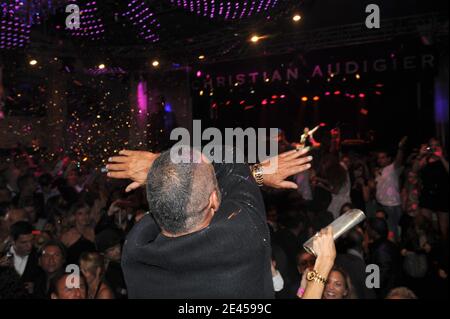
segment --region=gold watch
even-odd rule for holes
[[[327,284],[327,280],[322,276],[315,270],[311,270],[313,271],[308,271],[306,278],[309,281],[313,281],[324,284],[325,285]]]
[[[264,180],[263,177],[263,169],[261,164],[256,164],[252,166],[252,174],[255,180],[259,187],[262,187],[263,185]]]

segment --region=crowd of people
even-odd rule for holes
[[[411,152],[407,152],[406,138],[399,142],[396,152],[375,149],[367,153],[343,152],[332,143],[328,148],[315,141],[311,153],[313,157],[312,168],[292,177],[291,181],[298,185],[297,190],[278,190],[262,187],[270,237],[272,256],[272,279],[276,298],[300,298],[305,291],[306,273],[314,267],[315,257],[302,248],[304,242],[350,209],[357,208],[365,212],[368,219],[336,241],[337,254],[333,268],[329,273],[322,299],[360,299],[387,298],[391,299],[448,298],[447,276],[448,272],[448,163],[438,140],[433,138]],[[128,298],[128,291],[121,264],[123,244],[128,233],[146,214],[148,207],[145,189],[136,187],[130,192],[125,192],[126,185],[123,181],[109,178],[87,161],[77,162],[63,152],[52,160],[42,152],[19,148],[4,155],[0,165],[0,298],[73,299],[117,299]],[[68,286],[78,268],[80,272],[78,285]],[[280,149],[284,148],[286,141],[280,140]],[[372,285],[368,284],[368,275],[372,275]]]
[[[295,297],[307,270],[314,266],[314,256],[302,249],[302,244],[316,232],[349,210],[355,208],[364,211],[368,219],[336,241],[337,255],[334,268],[330,275],[323,297],[337,299],[399,298],[400,294],[406,298],[448,298],[447,278],[448,270],[448,215],[449,173],[448,162],[439,142],[435,137],[414,149],[404,137],[398,144],[398,148],[394,151],[373,148],[366,152],[343,152],[334,146],[340,142],[329,143],[324,153],[323,147],[315,152],[315,163],[311,169],[294,177],[299,187],[297,192],[274,192],[269,190],[265,196],[269,226],[271,231],[274,271],[274,280],[280,283],[280,277],[284,279],[284,285],[278,284],[277,296],[281,298]],[[379,285],[369,288],[366,280],[373,270],[371,264],[379,267]],[[288,150],[290,145],[280,133],[280,144]]]

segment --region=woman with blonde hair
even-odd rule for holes
[[[105,264],[104,257],[100,254],[96,252],[86,252],[81,255],[80,260],[80,266],[82,273],[86,280],[88,287],[88,299],[114,299],[114,295],[110,287],[106,284],[104,280],[105,268]]]

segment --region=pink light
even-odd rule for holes
[[[359,96],[361,98],[365,98],[365,94],[364,93],[360,93]]]
[[[273,99],[277,99],[279,97],[277,95],[273,95],[272,98]]]
[[[330,94],[331,93],[327,91],[326,93],[325,91],[325,96],[329,96]]]
[[[202,72],[200,70],[198,71],[197,71],[196,75],[197,77],[201,77],[202,76]]]
[[[340,91],[336,91],[335,90],[334,95],[339,95],[342,93]]]
[[[378,91],[375,91],[375,94],[378,95],[382,95],[382,92]]]
[[[147,94],[147,86],[145,81],[141,81],[138,83],[137,92],[137,100],[138,104],[139,114],[146,114],[147,112],[148,103]]]
[[[267,105],[268,103],[267,99],[265,99],[260,103],[263,105]]]
[[[279,97],[282,99],[284,99],[286,96],[284,94]]]
[[[241,105],[245,104],[245,100],[241,100],[240,102],[240,106]]]

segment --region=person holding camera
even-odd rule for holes
[[[436,138],[431,138],[428,143],[421,146],[420,152],[413,166],[414,171],[418,173],[420,177],[422,185],[419,200],[420,213],[424,216],[431,220],[433,213],[437,214],[440,232],[443,240],[448,241],[449,210],[448,195],[450,190],[449,187],[449,166],[448,162],[444,156],[442,147]]]

